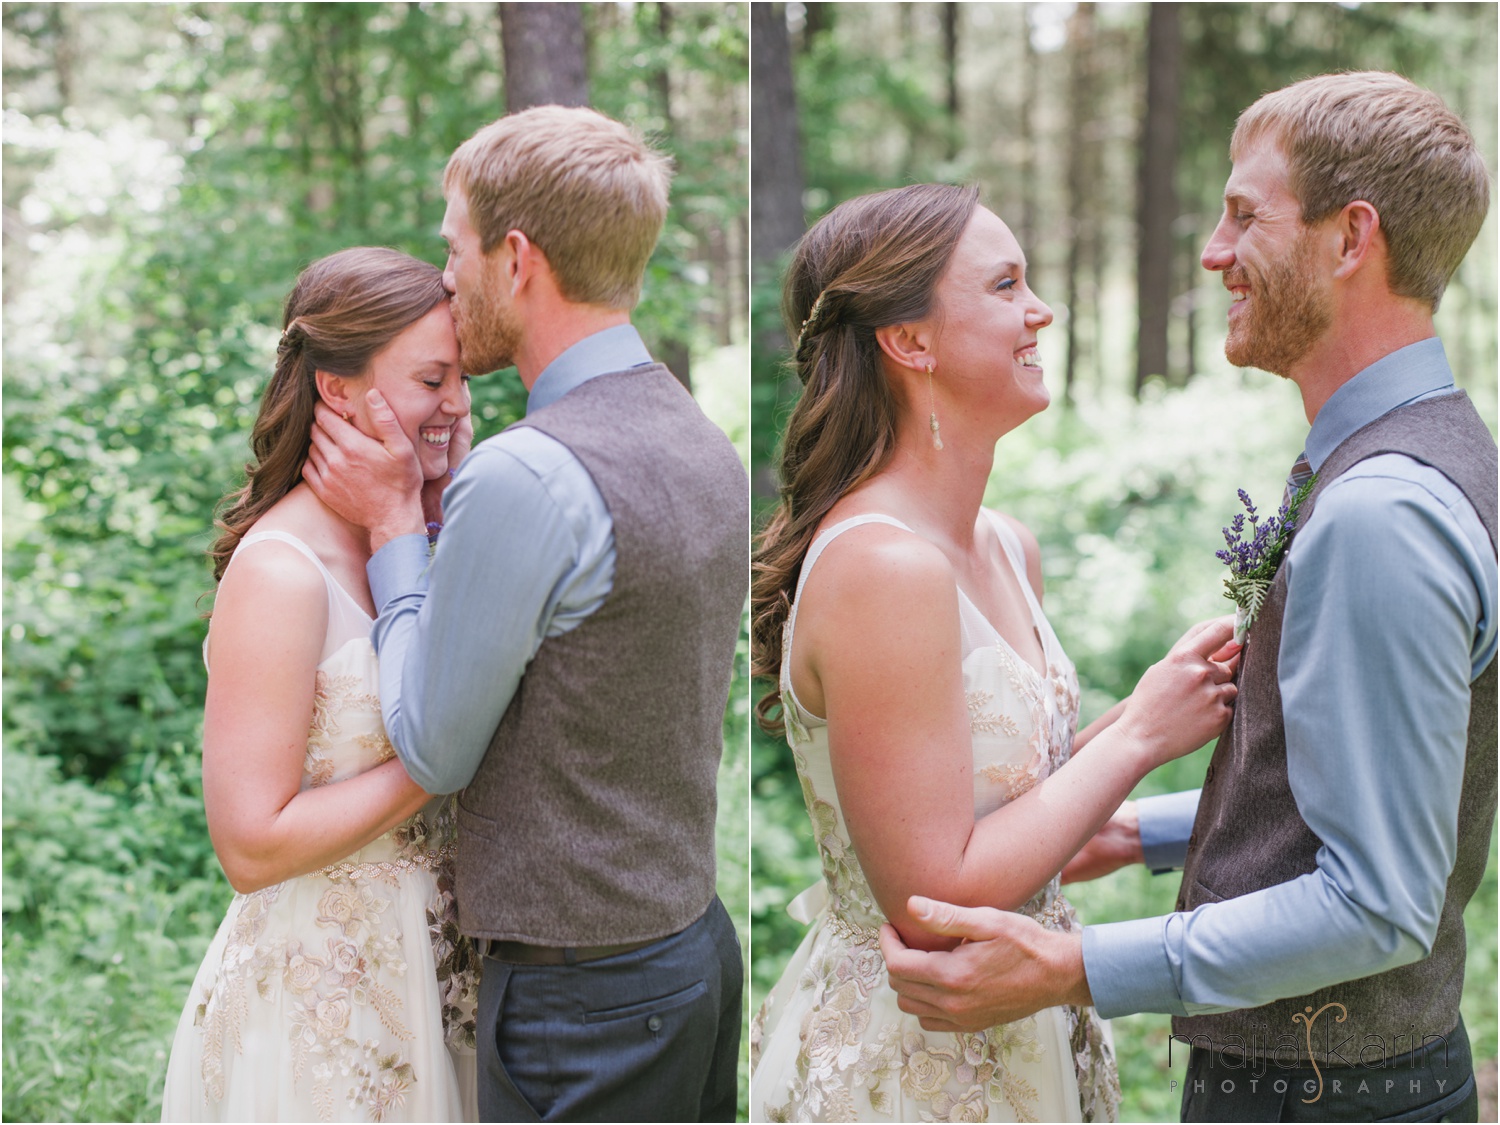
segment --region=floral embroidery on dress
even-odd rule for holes
[[[1038,770],[1034,767],[1010,764],[993,763],[978,770],[979,775],[1000,787],[1002,794],[1002,802],[1008,803],[1031,789],[1038,780]]]
[[[369,883],[332,880],[318,902],[317,926],[337,932],[327,938],[325,950],[311,951],[296,938],[262,941],[269,909],[282,885],[236,899],[240,912],[224,950],[220,974],[197,1011],[206,1036],[203,1069],[206,1095],[215,1100],[223,1099],[223,1050],[226,1038],[240,1051],[240,1026],[245,1022],[249,982],[263,999],[274,1000],[280,989],[287,1013],[292,1050],[294,1083],[310,1075],[313,1099],[323,1120],[333,1119],[335,1072],[346,1079],[344,1095],[352,1108],[364,1107],[371,1121],[381,1121],[391,1109],[402,1105],[415,1076],[398,1050],[383,1050],[376,1040],[358,1041],[347,1034],[354,1005],[372,1008],[392,1038],[402,1043],[414,1038],[403,1022],[401,997],[382,977],[400,978],[406,973],[401,932],[383,923],[389,903]]]
[[[364,734],[356,736],[355,743],[365,749],[374,751],[373,763],[378,765],[396,757],[396,750],[383,731],[377,734]]]
[[[1070,1041],[1081,1106],[1083,1122],[1112,1122],[1118,1119],[1121,1094],[1117,1064],[1111,1047],[1106,1038],[1103,1023],[1094,1009],[1069,1006],[1067,1010],[1071,1030]]]
[[[446,1042],[452,1047],[473,1051],[478,1043],[476,1018],[482,959],[473,940],[460,932],[454,891],[455,883],[453,867],[451,859],[438,869],[435,893],[425,912],[433,951]],[[456,798],[449,798],[439,808],[432,831],[433,839],[440,848],[450,848],[457,837]]]
[[[828,889],[830,914],[845,924],[846,932],[864,942],[876,934],[884,920],[842,827],[841,818],[835,807],[817,796],[808,778],[805,762],[794,747],[793,753],[820,856],[825,883]]]
[[[998,734],[1008,737],[1016,737],[1021,732],[1014,719],[1004,713],[986,712],[981,710],[994,700],[994,693],[987,691],[966,692],[966,703],[970,716],[971,733]]]

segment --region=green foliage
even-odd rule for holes
[[[169,1038],[194,972],[232,894],[215,861],[204,821],[196,752],[156,756],[138,784],[112,791],[61,776],[55,759],[7,749],[4,758],[4,963],[5,967],[4,1116],[9,1120],[145,1120],[157,1117]]]

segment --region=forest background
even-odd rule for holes
[[[785,370],[778,281],[788,248],[818,216],[847,197],[915,181],[978,182],[983,201],[1011,225],[1029,259],[1029,283],[1057,315],[1039,342],[1054,405],[1000,442],[986,502],[1020,517],[1042,544],[1049,618],[1079,670],[1087,722],[1124,695],[1190,622],[1223,613],[1220,528],[1237,512],[1236,488],[1273,507],[1307,430],[1296,388],[1259,371],[1231,369],[1221,354],[1228,294],[1197,260],[1221,212],[1229,136],[1237,114],[1263,93],[1309,75],[1339,69],[1392,69],[1441,94],[1471,127],[1492,174],[1496,167],[1496,6],[1488,4],[843,4],[752,5],[753,481],[761,520],[775,496],[774,448],[798,387]],[[752,984],[758,999],[775,983],[804,930],[784,913],[790,899],[821,875],[789,750],[756,730],[752,745]],[[1496,425],[1496,223],[1494,210],[1447,292],[1436,322],[1452,367],[1493,431]],[[1493,844],[1485,880],[1465,915],[1470,940],[1463,1008],[1480,1074],[1484,1120],[1495,1119],[1497,861]],[[1167,1016],[1141,1015],[1113,1021],[1128,1120],[1176,1120],[1183,1051],[1168,1071]],[[1178,880],[1133,869],[1068,890],[1085,922],[1099,922],[1171,912]],[[1137,794],[1197,787],[1210,755],[1206,750],[1156,771]]]
[[[242,479],[250,425],[274,360],[283,302],[298,271],[315,257],[355,244],[391,245],[441,265],[441,170],[454,147],[505,110],[545,102],[588,104],[641,129],[676,158],[671,211],[635,320],[654,354],[669,364],[747,457],[748,17],[745,4],[5,4],[3,9],[4,403],[3,1117],[7,1120],[156,1120],[169,1042],[199,960],[231,897],[206,833],[199,780],[208,545],[215,503]],[[720,894],[747,937],[747,652],[741,643],[720,780]],[[473,381],[476,430],[482,440],[522,414],[526,396],[512,373]]]

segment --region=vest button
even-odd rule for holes
[[[1186,909],[1185,897],[1180,894],[1177,900],[1175,908],[1177,912],[1184,912]]]
[[[652,1015],[647,1022],[648,1029],[654,1032],[659,1031],[662,1026],[662,1021],[661,1017],[657,1015]]]
[[[1211,783],[1214,775],[1214,767],[1211,763],[1207,769],[1204,778],[1204,785],[1206,786]]]
[[[1188,840],[1187,847],[1189,851],[1195,849],[1197,841],[1196,832],[1192,832]]]

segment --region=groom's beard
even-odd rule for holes
[[[498,289],[500,279],[495,278],[493,287],[485,276],[481,294],[456,294],[451,303],[451,307],[460,354],[460,368],[466,374],[481,375],[513,366],[522,334],[518,319],[509,305],[502,307],[498,302],[486,299],[485,293]]]
[[[1258,276],[1238,266],[1225,273],[1225,285],[1249,285],[1249,307],[1231,324],[1225,344],[1225,357],[1236,366],[1257,368],[1284,377],[1328,329],[1332,319],[1331,300],[1318,287],[1310,263],[1313,247],[1311,237],[1302,237]]]

